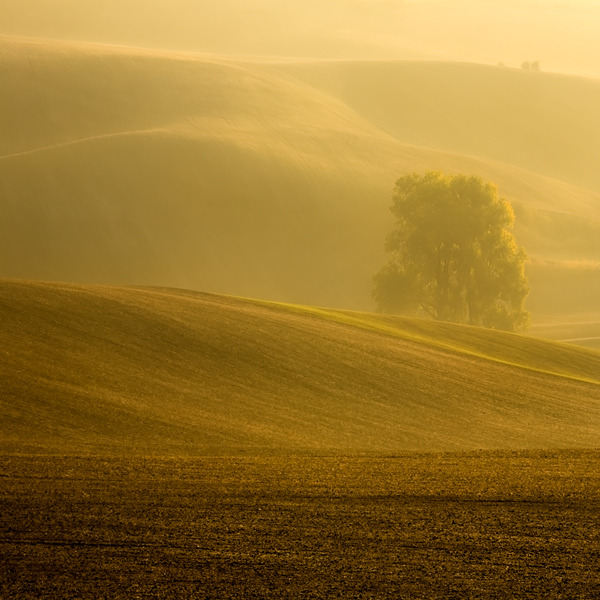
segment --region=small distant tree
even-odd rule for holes
[[[527,327],[529,315],[523,308],[528,289],[524,268],[527,253],[517,244],[511,231],[515,216],[509,203],[498,196],[497,187],[475,176],[451,175],[431,171],[424,174],[410,173],[396,181],[391,210],[396,220],[396,226],[387,239],[386,248],[390,260],[374,277],[374,298],[380,311],[410,313],[446,321],[460,322],[507,330],[518,330]]]
[[[540,63],[537,59],[536,61],[528,62],[530,61],[525,61],[521,64],[521,68],[525,70],[541,71],[541,67]]]

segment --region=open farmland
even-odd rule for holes
[[[66,454],[97,453],[205,454],[239,452],[383,452],[596,447],[600,438],[600,353],[550,341],[470,327],[378,315],[280,304],[169,289],[142,289],[25,282],[5,280],[0,284],[1,405],[4,417],[0,445],[4,451]]]
[[[371,599],[597,600],[600,596],[600,46],[600,3],[587,0],[252,0],[59,0],[2,0],[0,24],[0,590],[0,599]],[[531,327],[526,336],[373,312],[373,276],[384,262],[394,181],[407,173],[435,170],[472,175],[494,183],[515,210],[515,239],[526,251]]]
[[[600,590],[598,538],[600,475],[598,450],[600,413],[599,353],[568,345],[469,327],[368,314],[271,303],[168,289],[136,289],[4,281],[0,287],[2,362],[2,455],[0,459],[0,594],[6,598],[351,598],[549,598],[596,598]]]
[[[10,456],[1,458],[0,519],[0,593],[3,598],[323,598],[475,598],[498,599],[597,598],[600,593],[600,456],[597,452],[565,451],[561,452],[466,453],[367,457],[301,457],[297,456],[194,458],[83,458]]]

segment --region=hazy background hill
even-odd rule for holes
[[[583,313],[597,309],[600,215],[597,175],[593,165],[600,152],[600,119],[592,109],[600,98],[600,83],[594,80],[500,68],[448,63],[314,63],[247,61],[96,46],[3,39],[1,77],[10,83],[0,101],[3,132],[0,167],[3,210],[0,216],[0,263],[4,276],[94,282],[168,285],[315,304],[370,309],[371,276],[383,260],[383,241],[391,225],[388,209],[394,179],[406,170],[436,168],[477,173],[496,181],[517,210],[517,236],[533,257],[531,310],[562,313],[564,307],[552,306],[563,294],[555,272],[568,273],[578,284],[569,288],[569,311]],[[567,146],[581,151],[565,153]]]
[[[167,285],[311,304],[371,309],[371,276],[383,262],[383,242],[392,224],[388,209],[394,180],[408,170],[441,169],[478,174],[496,182],[517,212],[516,236],[530,253],[531,309],[536,327],[546,335],[570,339],[597,336],[600,283],[600,180],[596,166],[600,157],[600,80],[571,74],[594,74],[597,43],[586,44],[600,13],[594,2],[374,2],[353,0],[318,3],[177,2],[173,3],[106,2],[88,6],[64,0],[60,10],[39,0],[4,4],[0,35],[0,76],[4,85],[0,101],[0,274],[7,277],[119,284]],[[543,72],[518,69],[521,60],[541,60]],[[568,331],[553,329],[560,322],[574,324]]]
[[[449,450],[595,447],[600,433],[600,355],[592,350],[477,328],[367,314],[284,305],[169,289],[141,289],[47,284],[2,280],[0,284],[0,406],[3,415],[0,445],[2,452],[189,454],[286,452],[388,452]]]
[[[51,3],[46,0],[4,0],[0,33],[202,52],[225,54],[347,59],[426,59],[475,62],[519,66],[524,61],[539,61],[548,70],[600,76],[600,49],[597,43],[597,33],[600,28],[600,11],[596,0],[326,0],[289,0],[285,2],[274,0],[178,0],[147,2],[143,0],[106,0],[94,3],[83,3],[78,0],[61,0]]]

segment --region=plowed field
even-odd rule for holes
[[[438,454],[415,454],[392,457],[129,458],[3,457],[0,463],[0,597],[5,598],[422,598],[599,598],[600,590],[600,452],[559,452]]]

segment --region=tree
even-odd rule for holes
[[[510,203],[499,197],[496,186],[475,176],[451,175],[431,171],[422,175],[415,173],[405,175],[396,181],[391,210],[396,220],[396,227],[388,237],[386,245],[389,261],[374,277],[374,298],[381,312],[407,312],[440,320],[466,323],[507,330],[524,329],[530,317],[523,307],[528,288],[524,272],[526,253],[516,242],[512,233],[514,214]]]

